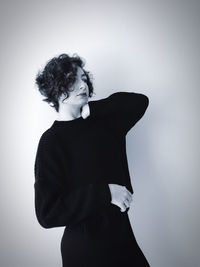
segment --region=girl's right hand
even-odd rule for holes
[[[132,201],[132,195],[130,191],[124,186],[123,186],[116,184],[108,184],[110,189],[111,195],[111,199],[112,197],[111,203],[117,205],[119,207],[120,207],[121,212],[124,212],[129,206],[130,208],[130,204]]]

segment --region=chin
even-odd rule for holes
[[[88,104],[88,99],[86,98],[81,100],[76,102],[77,105],[84,106],[87,102]]]
[[[88,97],[85,97],[82,101],[82,103],[87,103],[88,101]]]

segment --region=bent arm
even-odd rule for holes
[[[146,95],[138,93],[132,92],[117,92],[110,95],[109,97],[102,99],[88,102],[88,106],[89,114],[91,118],[95,117],[100,118],[107,120],[114,129],[126,135],[129,130],[141,119],[145,112],[149,104],[149,99]]]
[[[36,155],[35,166],[35,181],[34,185],[35,193],[35,210],[37,219],[41,226],[45,228],[49,228],[62,226],[73,225],[79,223],[99,210],[108,206],[111,202],[111,195],[109,187],[107,183],[90,184],[83,186],[81,186],[73,190],[64,187],[61,181],[62,175],[59,163],[54,160],[56,158],[54,146],[52,144],[47,148],[42,141],[40,141]]]

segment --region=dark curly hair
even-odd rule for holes
[[[87,83],[89,91],[89,97],[93,96],[94,90],[92,80],[93,78],[91,73],[83,68],[85,65],[85,60],[78,56],[75,52],[71,57],[67,54],[62,54],[49,60],[43,70],[39,70],[36,76],[35,82],[38,87],[41,94],[46,97],[43,101],[49,103],[51,107],[55,108],[58,113],[59,109],[59,101],[58,103],[59,98],[62,93],[68,98],[69,94],[70,88],[76,80],[77,68],[78,66],[82,68],[84,72],[87,78]]]

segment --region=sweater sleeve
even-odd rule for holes
[[[146,95],[138,93],[132,92],[117,92],[110,95],[109,97],[98,100],[88,102],[89,110],[89,114],[91,118],[95,117],[103,119],[108,122],[111,128],[124,135],[126,135],[131,128],[141,119],[145,112],[149,104],[149,99]]]
[[[79,223],[99,210],[108,206],[111,202],[111,193],[108,184],[103,182],[97,184],[93,183],[82,186],[72,190],[67,189],[62,180],[68,177],[63,177],[61,162],[62,162],[58,155],[58,149],[54,143],[45,142],[42,137],[39,142],[34,166],[35,180],[34,186],[35,192],[35,210],[37,219],[41,226],[45,228],[48,228],[64,226],[70,226]]]

